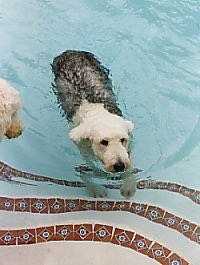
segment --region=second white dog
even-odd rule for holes
[[[19,112],[21,104],[20,95],[19,97],[19,92],[14,88],[6,81],[4,79],[0,79],[0,141],[5,137],[9,138],[14,138],[19,136],[22,132],[24,128],[23,124],[20,118],[19,117]]]

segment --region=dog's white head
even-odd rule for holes
[[[88,140],[91,144],[92,149],[94,153],[97,157],[103,164],[106,171],[111,172],[120,172],[124,171],[129,168],[131,164],[130,157],[130,136],[132,131],[134,127],[133,123],[117,115],[106,112],[106,114],[101,112],[101,115],[94,115],[87,119],[85,119],[76,127],[71,130],[69,134],[70,138],[75,142],[78,143],[82,140]]]

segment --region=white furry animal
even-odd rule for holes
[[[19,92],[14,88],[6,81],[2,79],[0,79],[0,142],[5,136],[8,138],[14,138],[19,136],[22,132],[24,128],[23,124],[19,117],[18,113],[20,108],[20,99]]]
[[[122,115],[121,111],[117,105],[115,96],[112,90],[112,83],[108,76],[108,70],[102,66],[100,62],[91,53],[82,51],[66,51],[55,58],[52,65],[52,69],[55,76],[55,90],[58,100],[68,119],[74,125],[69,134],[70,138],[76,143],[85,161],[92,169],[95,175],[102,174],[100,170],[95,165],[96,158],[103,164],[105,172],[116,173],[120,173],[124,181],[120,189],[121,193],[124,197],[130,197],[135,193],[136,189],[135,177],[132,172],[132,168],[130,155],[131,151],[131,137],[134,126],[132,122],[125,119]],[[92,182],[90,174],[84,174],[82,178],[88,188],[89,194],[95,197],[102,197],[107,196],[107,191],[105,187]]]

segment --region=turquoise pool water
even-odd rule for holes
[[[97,55],[104,65],[110,69],[115,90],[118,95],[120,105],[125,115],[135,123],[134,156],[135,166],[143,169],[143,173],[137,177],[144,178],[151,176],[155,179],[179,183],[196,189],[200,189],[199,172],[200,142],[200,85],[200,6],[198,0],[184,1],[133,0],[71,1],[60,0],[56,1],[24,1],[10,0],[1,2],[0,13],[0,76],[8,81],[21,92],[23,107],[21,113],[26,129],[21,137],[15,140],[4,140],[0,146],[0,160],[21,170],[57,178],[74,179],[73,165],[83,162],[74,144],[68,139],[67,134],[69,129],[66,121],[61,115],[54,96],[51,91],[51,83],[53,79],[50,64],[56,55],[67,49],[78,49],[90,51]]]

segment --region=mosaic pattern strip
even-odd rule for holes
[[[0,161],[0,180],[3,181],[15,184],[17,184],[36,185],[34,184],[27,183],[19,180],[14,180],[19,178],[29,180],[36,182],[42,182],[53,183],[58,185],[62,185],[72,187],[84,187],[84,183],[77,181],[70,181],[62,179],[55,179],[50,177],[40,176],[29,173],[28,173],[15,169]],[[157,181],[151,180],[142,180],[137,182],[137,189],[149,189],[162,190],[166,190],[170,192],[174,192],[189,198],[190,199],[194,202],[198,204],[200,204],[200,191],[198,190],[193,189],[174,183]],[[114,189],[118,189],[120,185],[115,185],[109,184],[111,185],[106,185],[107,188]]]
[[[96,211],[125,211],[145,218],[151,221],[162,225],[168,228],[176,230],[184,236],[200,245],[200,228],[197,224],[192,223],[187,220],[170,213],[161,208],[151,205],[138,203],[134,202],[120,201],[97,201],[91,200],[71,199],[49,198],[48,199],[42,198],[16,198],[0,197],[0,210],[22,212],[26,212],[44,214],[54,214],[72,212],[95,210]]]
[[[151,258],[155,260],[159,263],[165,265],[189,265],[189,263],[181,257],[164,246],[160,244],[142,236],[132,231],[126,230],[116,227],[106,225],[102,224],[92,224],[89,223],[85,224],[78,224],[56,225],[45,227],[39,227],[30,229],[6,230],[0,230],[0,246],[22,245],[31,244],[42,243],[46,243],[52,241],[98,241],[104,243],[109,243],[124,247],[126,247],[138,252]]]
[[[108,243],[127,248],[142,254],[159,263],[165,265],[186,265],[190,263],[178,254],[161,244],[139,234],[135,231],[123,229],[110,224],[86,223],[83,221],[79,224],[48,224],[48,226],[13,229],[0,228],[0,246],[13,246],[28,245],[59,241],[77,241],[86,242],[84,241]],[[87,211],[110,212],[123,212],[127,214],[134,215],[144,218],[148,221],[163,226],[167,229],[172,229],[198,246],[200,245],[200,229],[199,225],[167,211],[154,205],[147,204],[128,201],[104,200],[71,198],[40,198],[34,197],[30,198],[22,197],[18,198],[10,197],[0,197],[0,211],[7,211],[12,212],[16,217],[26,212],[27,213],[41,215],[58,214]],[[21,184],[37,186],[39,182],[43,182],[72,187],[84,187],[83,183],[78,181],[76,182],[35,175],[17,170],[1,162],[0,163],[0,180],[10,183],[17,184]],[[143,190],[147,189],[160,190],[165,190],[170,192],[174,192],[187,197],[197,204],[195,207],[198,207],[200,194],[198,190],[193,189],[173,183],[155,181],[147,179],[147,180],[138,181],[137,188]],[[106,187],[114,189],[119,186],[110,184]]]

